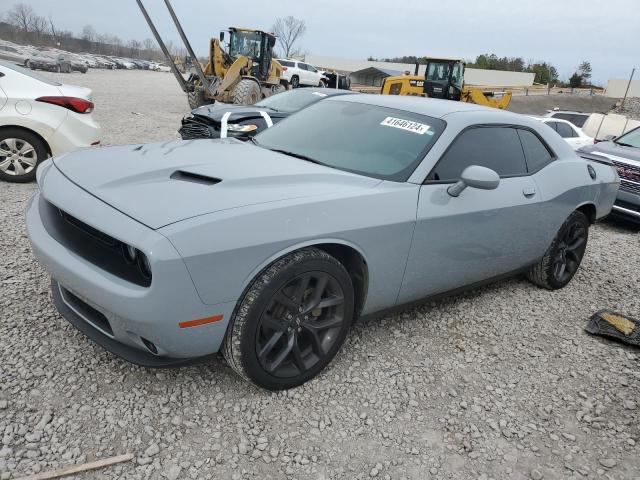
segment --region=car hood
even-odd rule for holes
[[[53,159],[55,166],[72,182],[106,203],[151,228],[156,229],[195,216],[252,205],[306,197],[340,194],[373,187],[381,181],[315,164],[232,139],[214,140],[173,141],[165,143],[108,147],[81,150]]]
[[[606,141],[584,147],[580,150],[588,153],[592,153],[605,156],[611,160],[620,161],[624,161],[636,164],[640,166],[640,148],[622,146],[610,141]]]
[[[271,115],[275,112],[267,108],[263,108],[255,106],[244,106],[221,103],[216,103],[214,104],[201,106],[193,110],[191,114],[199,116],[206,117],[217,122],[221,122],[223,115],[228,112],[232,112],[228,122],[233,123],[239,120],[254,117],[260,117],[260,111],[264,111]]]

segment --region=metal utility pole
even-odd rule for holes
[[[625,101],[627,97],[633,77],[634,77],[635,69],[636,68],[633,68],[629,79],[625,93],[623,98],[621,104],[620,108],[622,109],[624,106]]]
[[[164,54],[175,77],[180,85],[181,89],[186,93],[188,93],[188,88],[185,80],[181,73],[179,72],[171,55],[158,32],[141,0],[136,0],[137,3],[141,11],[155,38]]]

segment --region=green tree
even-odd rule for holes
[[[583,78],[582,77],[578,72],[574,72],[574,74],[570,77],[569,82],[569,86],[572,88],[577,88],[581,86]]]
[[[578,73],[581,77],[584,83],[589,84],[592,74],[592,68],[590,62],[586,61],[583,61],[578,67],[577,71]]]
[[[557,70],[554,66],[547,62],[537,62],[535,63],[531,63],[527,66],[526,71],[531,72],[535,74],[534,82],[540,84],[544,84],[553,83],[557,82],[558,78]]]

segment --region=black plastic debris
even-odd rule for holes
[[[584,330],[591,334],[602,336],[616,340],[633,346],[640,347],[640,321],[618,313],[608,310],[602,310],[593,314]]]

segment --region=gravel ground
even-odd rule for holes
[[[0,292],[0,479],[6,479],[128,452],[135,453],[135,461],[76,477],[84,479],[146,478],[175,479],[335,479],[374,478],[395,479],[553,479],[580,478],[640,479],[640,351],[589,336],[582,331],[588,317],[604,306],[640,317],[640,263],[638,230],[623,222],[605,222],[592,228],[586,257],[576,279],[563,291],[549,292],[534,287],[522,279],[514,279],[467,294],[354,327],[341,353],[324,373],[303,387],[277,394],[258,390],[240,379],[219,358],[203,366],[157,371],[139,368],[120,361],[87,340],[56,313],[51,303],[47,273],[35,263],[24,228],[23,209],[35,185],[0,184]],[[103,124],[105,144],[172,139],[187,104],[170,73],[90,71],[87,75],[73,74],[62,78],[94,89],[97,119]]]
[[[640,120],[640,97],[630,97],[625,100],[624,106],[619,106],[614,109],[614,113],[618,113],[626,116],[632,119],[636,120]]]

